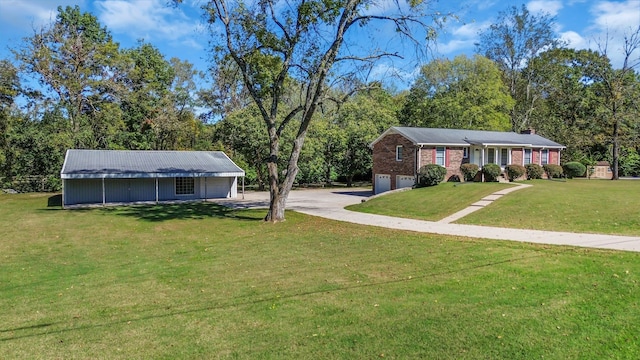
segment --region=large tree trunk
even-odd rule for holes
[[[285,212],[286,202],[293,185],[298,172],[297,164],[304,142],[308,121],[302,124],[294,143],[288,163],[287,171],[282,182],[279,181],[277,161],[277,153],[279,144],[277,138],[272,138],[271,143],[271,150],[272,154],[267,165],[269,174],[270,198],[270,206],[264,220],[270,222],[279,222],[285,220]]]
[[[611,164],[612,170],[612,180],[619,180],[619,155],[620,151],[619,128],[619,122],[614,113],[614,123],[612,141],[613,142],[612,157],[613,163]]]
[[[286,196],[283,196],[283,194],[279,193],[277,186],[275,189],[271,188],[270,193],[270,202],[269,209],[266,216],[265,216],[264,220],[270,222],[277,222],[284,221],[285,219]]]

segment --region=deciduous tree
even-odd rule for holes
[[[528,91],[530,84],[528,79],[522,76],[521,70],[526,66],[530,60],[542,52],[559,46],[561,42],[555,32],[554,27],[555,18],[545,13],[537,15],[531,14],[524,4],[520,8],[513,6],[498,15],[496,22],[480,34],[480,39],[476,46],[477,52],[496,62],[503,72],[504,80],[508,87],[511,95],[516,101],[516,105],[511,112],[511,123],[513,131],[520,131],[528,126],[530,108],[536,104],[537,98],[531,97]]]
[[[431,17],[427,23],[424,11],[425,2],[418,0],[407,3],[394,2],[389,9],[383,9],[378,2],[371,0],[348,0],[344,1],[308,0],[287,1],[263,0],[253,2],[215,0],[207,1],[205,5],[214,35],[212,41],[219,58],[231,57],[237,65],[242,77],[243,85],[259,110],[270,145],[267,167],[269,175],[270,205],[265,221],[283,221],[286,201],[298,172],[298,162],[308,129],[317,109],[324,101],[329,82],[338,80],[347,70],[336,66],[344,62],[363,61],[371,63],[376,60],[393,54],[377,50],[365,54],[349,52],[344,45],[349,36],[357,29],[362,34],[363,30],[385,22],[394,27],[396,34],[412,41],[421,36],[432,37],[435,33]],[[281,154],[281,139],[284,129],[293,126],[297,129],[288,157],[285,171],[279,171],[278,165]],[[285,82],[293,78],[300,89],[298,98],[285,98]],[[279,110],[283,104],[289,109],[284,114]]]
[[[492,61],[484,57],[477,55],[470,59],[462,54],[453,60],[439,59],[431,62],[423,67],[415,83],[409,93],[400,117],[403,124],[415,126],[487,130],[494,130],[501,131],[510,129],[509,113],[515,104],[502,80],[500,71]]]

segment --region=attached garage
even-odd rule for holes
[[[388,191],[391,189],[391,176],[388,174],[375,174],[374,183],[374,194],[377,194]]]
[[[396,178],[396,189],[407,188],[413,187],[415,184],[415,176],[397,175]]]
[[[245,173],[222,152],[216,151],[136,151],[104,150],[68,150],[61,173],[63,188],[63,207],[85,204],[127,203],[224,198],[237,198],[238,177],[244,177]]]

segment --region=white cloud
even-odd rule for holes
[[[194,35],[199,25],[196,21],[191,20],[179,9],[168,7],[166,0],[103,0],[95,2],[96,11],[101,22],[114,33],[126,34],[134,39],[144,39],[150,42],[154,42],[166,40],[174,42],[181,41],[186,37]]]
[[[27,32],[34,28],[39,28],[47,25],[55,21],[58,6],[68,6],[79,5],[82,9],[84,1],[80,0],[70,0],[53,2],[49,0],[32,0],[28,1],[22,0],[0,0],[0,20],[3,24],[3,29],[6,29],[8,25],[18,32]],[[7,34],[2,35],[7,37]]]
[[[563,7],[562,1],[557,0],[531,0],[526,6],[529,11],[533,13],[546,13],[552,16],[556,16]]]
[[[569,48],[581,49],[588,48],[588,41],[579,34],[573,31],[568,31],[560,33],[560,39],[566,43]]]
[[[637,28],[640,23],[640,0],[628,0],[623,2],[607,1],[602,1],[597,3],[591,8],[591,12],[594,16],[594,28],[602,31],[609,30],[622,31],[622,32]]]
[[[640,25],[640,0],[627,0],[625,1],[600,1],[596,3],[591,7],[590,12],[592,15],[592,24],[587,30],[590,36],[590,42],[583,47],[588,47],[595,50],[606,50],[608,56],[611,60],[614,67],[622,66],[624,38],[631,35]],[[633,57],[640,57],[640,49],[637,49]]]
[[[454,29],[445,37],[447,40],[438,43],[437,49],[440,54],[451,54],[459,52],[468,52],[472,51],[475,44],[478,40],[478,34],[487,28],[492,24],[489,20],[484,22],[474,22],[462,25]]]

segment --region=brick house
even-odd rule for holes
[[[436,164],[444,166],[447,170],[446,179],[456,176],[463,178],[459,166],[464,163],[474,163],[480,167],[489,163],[496,163],[503,169],[510,164],[524,165],[534,163],[542,165],[549,164],[560,164],[560,152],[564,146],[538,135],[532,130],[527,130],[522,133],[472,130],[425,128],[403,127],[391,127],[369,145],[373,151],[373,188],[375,194],[390,190],[414,186],[418,169],[427,164]]]

